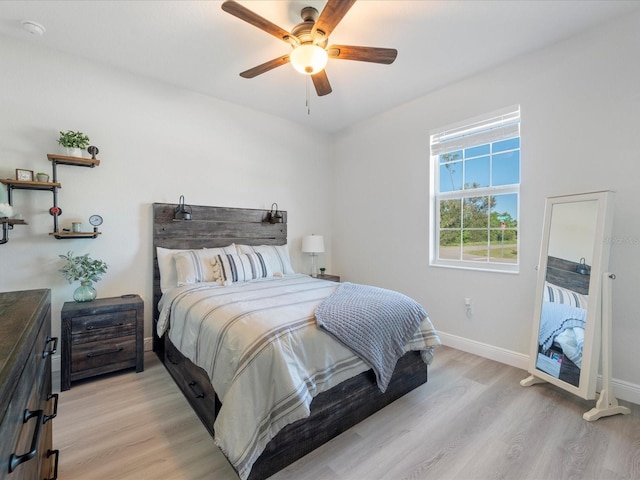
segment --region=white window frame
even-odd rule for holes
[[[520,106],[516,105],[431,131],[430,136],[430,209],[431,215],[430,244],[430,266],[515,273],[519,273],[521,231],[520,206],[520,187],[522,180],[522,169],[520,164],[520,182],[516,184],[486,187],[439,193],[440,187],[440,166],[439,159],[441,154],[474,146],[520,136]],[[460,199],[501,194],[516,194],[518,198],[517,205],[517,247],[518,255],[516,263],[506,263],[491,261],[491,256],[484,261],[443,259],[439,258],[440,238],[440,215],[439,202],[443,200]],[[522,152],[520,148],[520,163],[522,160]]]

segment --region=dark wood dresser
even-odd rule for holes
[[[57,478],[58,450],[52,450],[52,423],[57,413],[58,395],[52,395],[51,368],[51,355],[56,352],[57,338],[51,338],[51,295],[48,289],[0,293],[0,479],[51,480]]]
[[[73,381],[127,368],[135,367],[137,373],[144,370],[143,334],[144,312],[143,300],[137,295],[124,295],[120,297],[104,298],[85,303],[65,302],[61,314],[62,349],[61,358],[61,391],[70,389],[72,380]]]

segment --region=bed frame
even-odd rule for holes
[[[182,355],[169,340],[168,335],[158,339],[155,326],[159,315],[157,305],[161,296],[156,247],[181,248],[221,247],[234,243],[252,245],[282,245],[287,243],[287,212],[282,212],[284,222],[271,224],[268,220],[268,211],[262,210],[203,206],[192,206],[192,220],[184,221],[173,220],[175,204],[153,203],[153,283],[154,309],[153,348],[209,432],[214,435],[213,425],[221,404],[204,370],[198,367]],[[311,416],[284,427],[271,441],[253,466],[249,479],[258,480],[267,478],[330,440],[405,394],[427,382],[427,368],[418,352],[409,352],[399,360],[388,388],[384,394],[379,391],[373,372],[369,370],[338,385],[316,396],[311,403]]]

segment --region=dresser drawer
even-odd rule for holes
[[[107,339],[133,335],[136,333],[136,310],[127,310],[125,311],[85,316],[73,317],[71,324],[72,344],[74,345],[82,343],[91,342],[101,339]]]
[[[71,373],[75,373],[102,367],[107,367],[129,361],[135,366],[136,354],[136,340],[135,336],[129,336],[102,340],[95,342],[85,343],[73,346],[71,358],[72,356]]]
[[[57,397],[51,395],[51,356],[58,341],[50,338],[51,315],[50,310],[50,292],[46,290],[0,293],[0,310],[4,309],[0,318],[0,393],[0,479],[15,480],[37,480],[51,478],[54,465],[48,455],[52,446],[52,422],[57,405]]]

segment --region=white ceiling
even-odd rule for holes
[[[517,0],[462,1],[444,0],[358,0],[331,35],[329,43],[397,48],[399,53],[394,65],[382,65],[350,61],[330,60],[326,70],[334,92],[324,97],[317,97],[311,84],[310,116],[306,108],[307,79],[286,65],[249,80],[240,77],[238,73],[290,51],[286,43],[220,10],[221,1],[0,1],[0,34],[75,55],[202,93],[209,96],[246,106],[328,132],[335,132],[354,123],[523,54],[552,44],[597,25],[640,9],[639,1]],[[310,5],[322,10],[325,0],[240,1],[243,5],[288,31],[299,22],[302,7]],[[45,26],[47,32],[40,37],[28,33],[21,26],[21,20],[33,20]]]

